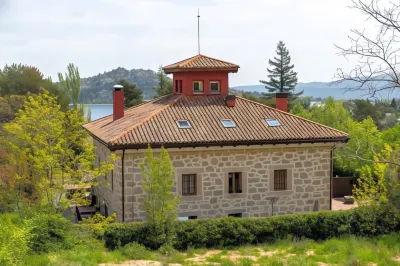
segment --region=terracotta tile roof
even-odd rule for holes
[[[238,65],[217,59],[200,54],[195,56],[173,64],[163,67],[163,70],[167,73],[171,73],[181,71],[186,71],[207,70],[224,70],[232,72],[237,72],[239,67]]]
[[[227,107],[223,96],[192,96],[168,95],[126,110],[123,118],[113,121],[112,115],[93,121],[84,125],[91,135],[113,149],[128,147],[133,148],[146,148],[147,144],[156,145],[164,145],[169,147],[221,145],[303,142],[317,142],[346,141],[347,133],[278,110],[237,96],[235,107]],[[232,119],[237,126],[234,128],[224,128],[219,119]],[[177,120],[188,120],[193,128],[181,129],[176,125]],[[276,118],[280,123],[280,127],[269,127],[264,118]]]

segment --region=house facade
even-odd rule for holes
[[[114,114],[83,125],[93,137],[96,148],[97,163],[105,162],[111,153],[116,153],[119,158],[115,164],[115,169],[106,176],[98,179],[99,185],[92,189],[103,212],[116,213],[118,221],[145,221],[145,214],[141,205],[145,196],[141,183],[142,178],[139,164],[143,161],[148,144],[156,154],[162,145],[168,150],[175,172],[176,185],[173,191],[181,196],[178,208],[178,216],[184,219],[209,218],[229,216],[246,217],[262,217],[320,210],[327,210],[331,209],[332,152],[336,144],[347,140],[348,134],[287,113],[287,96],[283,93],[277,95],[276,109],[237,96],[229,95],[228,86],[228,74],[239,70],[237,65],[202,55],[198,55],[163,68],[165,72],[173,74],[173,90],[171,94],[125,110],[123,108],[123,88],[117,86],[114,90]]]

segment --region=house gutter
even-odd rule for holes
[[[121,157],[122,165],[122,222],[125,222],[125,185],[124,168],[124,163],[125,153],[125,149],[123,149],[122,152],[122,159]]]

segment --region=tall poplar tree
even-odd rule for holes
[[[294,64],[291,64],[291,58],[288,50],[283,42],[279,41],[276,51],[277,55],[273,60],[269,59],[269,63],[273,68],[271,69],[267,68],[269,81],[260,80],[260,84],[261,83],[265,84],[265,87],[268,91],[268,93],[263,93],[265,98],[270,98],[274,96],[276,92],[289,92],[289,101],[293,101],[304,92],[294,93],[295,86],[297,85],[297,72],[294,71]]]
[[[73,63],[69,63],[67,67],[68,72],[66,73],[65,74],[65,79],[62,73],[58,73],[59,82],[61,87],[65,92],[69,96],[75,110],[79,109],[78,108],[78,101],[80,93],[81,85],[81,81],[79,72],[78,67],[76,67]]]

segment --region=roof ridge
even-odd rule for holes
[[[273,110],[284,114],[287,115],[309,122],[316,125],[321,126],[328,129],[333,130],[339,133],[342,133],[348,135],[348,133],[322,124],[296,115],[292,114],[288,112],[285,112],[276,108],[271,107],[267,105],[257,102],[244,98],[245,97],[236,96],[237,98],[250,102],[254,104],[263,106]]]
[[[168,68],[172,66],[179,66],[179,63],[186,62],[184,61],[190,60],[198,56],[199,55],[195,55],[195,56],[190,57],[186,59],[181,60],[181,61],[176,62],[163,67],[163,69],[166,68]]]
[[[146,104],[159,100],[172,94],[171,92],[170,94],[164,95],[153,99],[148,101],[145,101],[139,104],[125,109],[124,107],[124,112],[128,110],[133,109]],[[113,116],[113,114],[111,114],[106,116],[98,118],[99,119],[92,120],[88,122],[83,124],[82,126],[83,126],[87,124],[107,118],[111,116]],[[111,105],[113,105],[112,103]]]
[[[201,54],[198,54],[209,59],[215,60],[229,64],[234,65],[239,67],[239,65],[226,61],[212,57]]]
[[[180,96],[173,100],[172,101],[161,108],[138,123],[130,127],[126,130],[120,134],[112,138],[109,142],[110,143],[114,142],[132,131],[136,128],[140,126],[146,122],[152,119],[152,118],[171,106],[172,105],[180,98],[181,98],[181,94]],[[163,98],[173,94],[169,94],[158,98]]]

